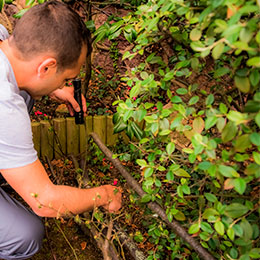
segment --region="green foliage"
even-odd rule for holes
[[[145,60],[121,78],[131,89],[129,99],[113,102],[117,107],[117,113],[114,117],[115,132],[126,131],[130,139],[136,138],[138,150],[142,151],[136,162],[142,171],[142,187],[147,193],[140,201],[144,204],[155,200],[165,207],[167,216],[170,221],[174,218],[185,223],[189,234],[196,234],[203,247],[207,248],[216,258],[231,259],[255,259],[259,257],[259,231],[257,224],[259,217],[259,205],[255,197],[260,173],[260,95],[259,91],[260,65],[259,2],[238,0],[230,1],[196,1],[158,0],[145,2],[134,11],[110,24],[106,23],[95,32],[97,42],[106,38],[113,40],[122,34],[128,42],[134,44],[132,51],[126,51],[121,59],[131,59],[141,55]],[[175,246],[177,239],[159,229],[156,220],[148,225],[150,239],[159,246],[147,259],[155,259],[164,258],[167,250],[172,252],[172,259],[183,252],[183,248]],[[217,83],[210,89],[201,89],[199,83],[190,85],[182,83],[193,75],[198,75],[206,72],[210,79]],[[160,50],[161,43],[168,40],[173,48],[172,56],[165,58],[165,53]],[[210,61],[214,66],[213,72],[205,63]],[[142,234],[137,234],[136,239],[142,241]]]

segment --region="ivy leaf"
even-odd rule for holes
[[[223,236],[225,232],[224,224],[220,221],[218,221],[214,223],[214,227],[218,234],[221,234],[219,235]]]
[[[246,206],[239,203],[233,203],[229,205],[228,205],[225,210],[225,215],[232,218],[238,218],[242,216],[247,213],[249,209]]]
[[[236,178],[233,183],[234,183],[234,189],[241,195],[245,192],[246,188],[246,181],[244,179],[240,178]]]

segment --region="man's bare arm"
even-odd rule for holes
[[[33,163],[23,167],[1,170],[2,175],[13,188],[28,204],[37,215],[47,217],[55,217],[58,215],[65,215],[69,213],[77,214],[97,207],[102,206],[111,212],[117,212],[121,206],[121,192],[115,187],[110,185],[106,185],[94,188],[87,189],[83,189],[62,185],[56,185],[52,183],[40,161],[38,160]]]

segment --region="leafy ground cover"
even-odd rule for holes
[[[143,250],[149,259],[200,259],[188,243],[178,236],[155,214],[147,206],[149,202],[156,201],[164,208],[169,221],[176,220],[186,229],[191,237],[195,239],[217,259],[235,259],[244,260],[260,258],[259,202],[260,154],[260,97],[259,90],[260,74],[259,70],[260,64],[259,1],[245,1],[241,0],[221,1],[148,0],[140,1],[105,2],[92,4],[92,19],[86,23],[94,36],[93,71],[87,94],[88,114],[114,114],[115,132],[125,130],[130,139],[129,145],[124,144],[122,140],[112,149],[147,194],[140,199],[117,173],[93,143],[88,158],[88,167],[89,185],[97,185],[108,182],[122,185],[124,192],[124,203],[121,213],[117,219]],[[47,119],[57,115],[56,111],[57,105],[44,98],[45,107],[37,103],[33,120]],[[106,225],[106,220],[111,217],[100,211],[95,211],[92,220],[97,226]],[[84,15],[81,2],[76,2],[73,7]]]

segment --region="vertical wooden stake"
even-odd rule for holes
[[[34,147],[37,152],[38,157],[40,158],[41,154],[40,150],[41,148],[41,146],[40,141],[41,135],[40,123],[38,122],[33,122],[31,123],[33,139]]]
[[[106,143],[106,116],[102,115],[104,116],[94,116],[93,119],[93,131],[99,136],[103,143]]]
[[[66,134],[66,122],[65,118],[56,118],[54,119],[53,119],[54,137],[54,158],[57,159],[61,158],[62,156],[66,155],[66,143],[67,139]]]
[[[53,135],[54,137],[53,129],[51,126],[49,121],[42,120],[40,123],[41,129],[40,128],[41,136],[41,156],[44,158],[46,155],[51,161],[53,158]]]
[[[68,156],[70,154],[78,155],[79,151],[79,129],[78,125],[75,124],[75,118],[73,117],[69,117],[71,118],[66,118],[67,139],[67,152]]]
[[[108,146],[115,145],[116,141],[118,138],[118,134],[113,134],[114,125],[112,120],[113,116],[112,115],[108,115],[110,116],[107,116],[107,127],[106,131],[107,135],[106,143]]]

